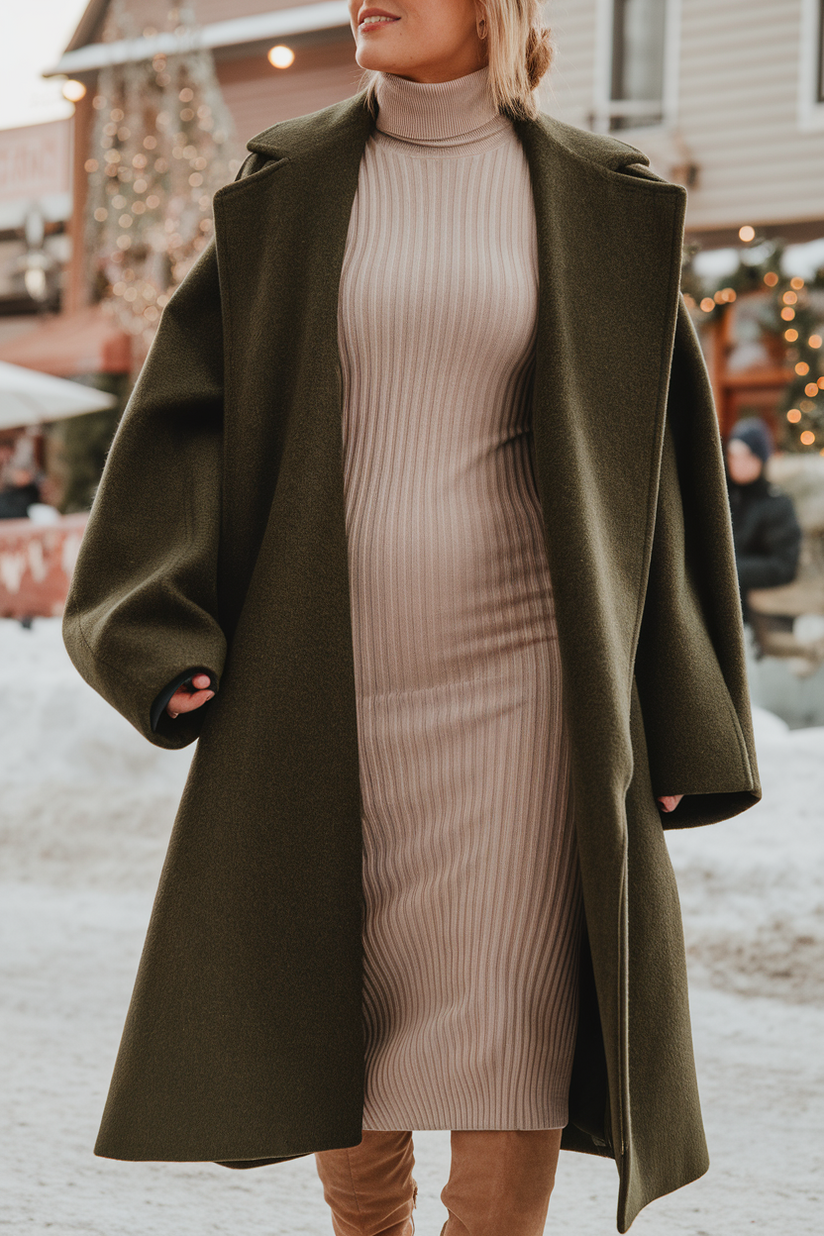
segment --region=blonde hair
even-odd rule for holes
[[[494,103],[499,111],[515,119],[527,118],[534,119],[538,114],[537,86],[551,65],[553,52],[550,31],[543,23],[541,0],[476,0],[485,24],[488,49],[489,83]],[[364,75],[363,84],[367,93],[367,103],[374,116],[377,110],[376,89],[379,74],[373,70]]]

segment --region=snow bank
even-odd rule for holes
[[[758,758],[764,793],[763,802],[734,819],[706,829],[668,832],[669,848],[678,877],[693,980],[749,995],[771,995],[795,1002],[824,1002],[824,728],[791,730],[775,716],[756,708],[754,715]]]
[[[0,849],[3,877],[70,885],[143,888],[156,881],[192,752],[167,752],[152,746],[81,680],[62,645],[59,619],[40,619],[28,631],[12,620],[0,620]]]

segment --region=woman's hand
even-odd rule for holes
[[[656,801],[663,812],[668,813],[673,812],[682,799],[684,795],[677,795],[673,796],[659,796]]]
[[[210,677],[205,674],[195,674],[191,681],[195,690],[191,692],[182,687],[175,692],[166,707],[166,711],[170,718],[174,719],[181,713],[187,713],[200,707],[213,697],[215,693],[210,687]]]

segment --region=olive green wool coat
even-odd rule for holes
[[[162,875],[96,1150],[102,1156],[138,1160],[212,1160],[247,1166],[360,1141],[364,1071],[361,1008],[361,839],[358,754],[342,472],[341,388],[336,319],[340,271],[361,156],[373,122],[362,95],[311,116],[278,125],[255,138],[240,177],[215,195],[215,238],[169,302],[112,449],[78,562],[65,617],[66,643],[79,672],[153,743],[175,749],[200,738]],[[540,289],[534,401],[535,460],[555,600],[574,768],[574,796],[588,938],[582,970],[582,1009],[565,1146],[615,1157],[620,1175],[618,1226],[623,1233],[646,1202],[701,1175],[708,1166],[693,1065],[682,932],[677,894],[654,794],[686,795],[666,827],[716,822],[749,807],[759,797],[742,653],[741,620],[716,422],[701,353],[678,295],[685,192],[652,176],[637,150],[542,117],[515,125],[530,166],[537,220]],[[182,670],[204,666],[220,683],[206,708],[150,731],[150,705]]]

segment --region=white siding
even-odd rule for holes
[[[799,112],[799,82],[804,74],[803,56],[812,54],[807,40],[802,51],[802,13],[809,0],[682,0],[678,104],[674,127],[667,131],[635,130],[620,135],[630,142],[648,150],[656,167],[663,175],[672,175],[675,165],[693,161],[699,168],[699,181],[690,194],[688,225],[694,228],[738,227],[741,223],[773,224],[820,219],[824,231],[824,128],[814,128]],[[547,11],[559,46],[556,70],[545,100],[548,110],[562,119],[588,128],[596,94],[595,56],[597,0],[550,0]]]
[[[551,28],[556,49],[553,65],[542,86],[543,106],[558,119],[588,129],[595,99],[595,37],[597,0],[551,0],[545,7],[545,16]]]

